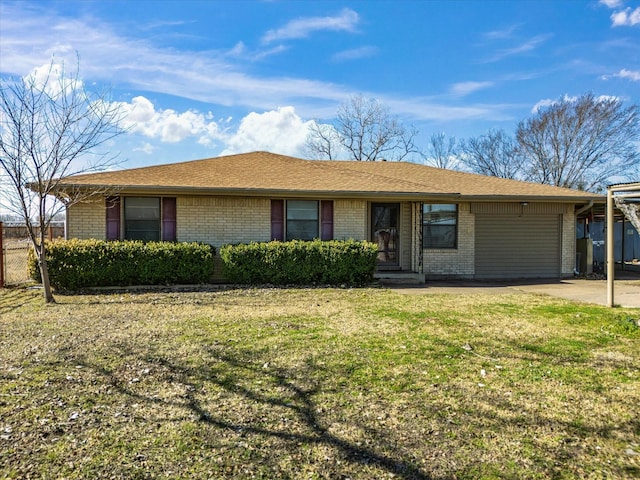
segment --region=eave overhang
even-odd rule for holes
[[[606,196],[602,195],[588,194],[584,196],[538,195],[466,194],[455,192],[401,192],[366,190],[320,190],[308,189],[302,190],[280,189],[242,188],[223,188],[180,186],[146,185],[111,185],[66,183],[58,187],[62,198],[64,190],[76,190],[99,191],[106,194],[149,195],[246,196],[250,197],[303,198],[339,198],[376,199],[407,201],[424,201],[513,202],[555,202],[575,204],[582,204],[592,201],[597,204],[606,204]]]

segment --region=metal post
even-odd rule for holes
[[[614,252],[614,222],[613,193],[611,187],[608,187],[607,192],[607,209],[606,213],[607,229],[607,237],[606,246],[607,258],[606,262],[607,280],[607,306],[612,307],[614,306],[614,277],[615,273]]]
[[[624,271],[625,269],[625,238],[626,234],[625,227],[625,216],[623,215],[622,219],[621,240],[621,270]]]

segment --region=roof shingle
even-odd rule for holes
[[[546,200],[579,202],[591,200],[604,201],[604,196],[570,189],[436,168],[407,162],[374,162],[307,160],[266,152],[253,152],[184,162],[67,177],[61,180],[60,186],[93,188],[110,187],[123,191],[197,191],[198,193],[264,195],[276,193],[283,195],[310,194],[342,196],[376,196],[424,199],[431,197],[441,197],[504,200],[515,199]]]

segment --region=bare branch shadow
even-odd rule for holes
[[[335,449],[340,452],[344,460],[352,464],[376,466],[400,478],[408,480],[427,480],[433,478],[413,463],[355,443],[330,432],[322,417],[318,413],[318,406],[314,401],[314,396],[331,391],[322,386],[321,381],[311,379],[311,370],[321,368],[310,360],[299,372],[270,365],[266,366],[257,360],[260,354],[246,349],[239,351],[209,347],[207,360],[197,367],[190,366],[153,351],[148,347],[137,349],[128,344],[118,346],[124,356],[140,358],[145,364],[159,366],[170,375],[173,382],[179,382],[188,387],[183,398],[161,399],[139,392],[131,385],[118,378],[108,369],[82,358],[76,360],[78,364],[99,374],[118,392],[132,398],[137,402],[146,402],[157,406],[178,407],[196,416],[200,422],[224,430],[245,436],[258,435],[278,439],[286,442],[296,449],[298,444],[311,445],[324,445]],[[282,409],[287,412],[304,427],[305,433],[269,428],[245,422],[235,422],[203,405],[202,385],[207,383],[215,385],[227,392],[250,401],[255,405]],[[244,376],[260,378],[262,382],[276,387],[268,390],[282,393],[278,395],[263,393],[241,381]],[[380,450],[391,449],[391,445],[384,442],[385,432],[375,431]],[[224,374],[218,376],[212,373],[210,365],[223,365]],[[353,425],[358,425],[354,418]]]

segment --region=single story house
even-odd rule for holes
[[[298,239],[351,239],[372,241],[379,245],[379,276],[403,273],[416,276],[419,280],[442,278],[482,279],[557,278],[572,276],[575,268],[577,214],[606,201],[604,196],[575,190],[436,168],[408,162],[374,162],[306,160],[265,152],[254,152],[186,162],[66,177],[60,181],[60,197],[74,189],[92,191],[98,194],[88,201],[71,205],[67,211],[67,238],[130,239],[206,242],[217,247],[229,243]]]

